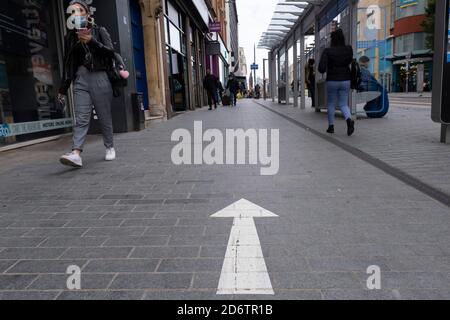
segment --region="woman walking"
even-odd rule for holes
[[[318,69],[320,73],[327,73],[327,87],[328,109],[328,115],[329,127],[327,132],[331,134],[335,132],[334,125],[336,106],[340,107],[347,123],[347,133],[349,137],[355,132],[355,123],[352,118],[349,103],[349,95],[351,87],[351,82],[352,76],[350,66],[353,60],[353,51],[352,47],[345,44],[345,37],[342,30],[338,29],[331,34],[331,47],[325,49],[322,55]]]
[[[65,50],[63,79],[58,98],[63,103],[69,88],[73,83],[75,124],[73,130],[73,143],[72,152],[61,157],[60,162],[64,165],[79,168],[83,167],[81,155],[90,124],[93,105],[100,121],[106,153],[105,160],[110,161],[115,160],[116,156],[114,148],[111,104],[113,96],[113,89],[107,73],[111,66],[115,54],[110,35],[105,28],[97,26],[90,15],[89,5],[83,0],[72,0],[69,7],[72,15],[68,22],[69,30],[65,38]]]

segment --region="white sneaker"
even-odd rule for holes
[[[79,155],[72,152],[62,156],[60,159],[60,163],[66,166],[74,167],[77,168],[81,168],[82,166],[82,159]]]
[[[106,151],[105,161],[112,161],[116,159],[116,153],[114,148],[108,148]]]

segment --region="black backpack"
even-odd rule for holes
[[[359,64],[356,59],[353,59],[352,63],[351,64],[351,89],[356,90],[358,90],[360,86],[362,79],[361,74],[361,70]]]

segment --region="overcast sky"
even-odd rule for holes
[[[239,36],[240,46],[244,47],[249,71],[250,73],[250,66],[254,60],[254,54],[253,52],[254,44],[258,45],[262,33],[266,31],[272,18],[275,7],[279,0],[236,0],[239,19]],[[262,78],[263,74],[262,66],[263,58],[267,59],[268,50],[257,50],[256,55],[256,62],[260,67],[260,71],[259,69],[256,75]],[[267,76],[267,69],[266,71],[266,78]]]

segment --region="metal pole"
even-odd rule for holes
[[[272,51],[271,54],[271,94],[272,102],[275,102],[275,98],[277,89],[277,80],[278,82],[277,75],[277,67],[277,56],[275,53],[275,51]]]
[[[290,86],[289,79],[289,50],[287,41],[284,45],[285,49],[285,66],[284,70],[285,76],[285,104],[288,105],[290,101],[289,95],[290,91],[289,90]]]
[[[349,37],[350,35],[349,43],[354,49],[354,53],[356,58],[357,46],[357,33],[358,11],[358,1],[349,0],[349,4],[350,12],[348,19],[349,19],[350,32]],[[351,109],[352,114],[355,115],[355,120],[358,120],[357,113],[357,107],[354,90],[351,90],[350,99],[349,97]]]
[[[298,108],[299,106],[298,100],[299,94],[299,89],[298,85],[299,83],[299,79],[298,74],[299,76],[298,63],[298,50],[297,39],[297,32],[295,29],[293,37],[293,62],[292,60],[293,66],[293,76],[294,88],[293,92],[294,100],[294,108]]]
[[[384,50],[383,69],[383,86],[384,86],[383,90],[387,88],[386,80],[387,80],[386,69],[386,65],[387,45],[387,8],[383,6],[382,8],[384,12]],[[382,107],[384,109],[386,101],[384,92],[383,91],[382,96],[383,96],[382,101],[383,104]]]
[[[301,24],[300,31],[300,72],[302,76],[300,76],[300,109],[304,110],[305,108],[306,110],[306,102],[305,91],[306,93],[305,86],[306,82],[305,75],[306,57],[305,52],[305,39],[303,27]]]
[[[441,135],[440,142],[442,143],[446,143],[450,142],[450,126],[446,124],[441,124]]]
[[[265,61],[266,63],[267,59],[263,59],[263,99],[265,100],[267,99],[266,88],[266,66]]]
[[[253,81],[255,83],[253,83],[254,88],[252,88],[253,91],[254,89],[255,88],[257,83],[256,78],[256,69],[253,70],[254,74]],[[256,45],[254,45],[254,67],[256,64]]]
[[[280,57],[280,53],[278,50],[277,57],[277,73],[278,75],[276,81],[277,81],[277,85],[276,87],[277,93],[278,103],[281,104],[281,97],[280,95],[282,82],[281,75],[281,66],[280,61],[281,61]]]
[[[406,91],[404,92],[409,93],[409,82],[410,66],[410,60],[411,54],[408,54],[406,58],[407,59],[406,64]]]

